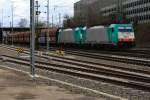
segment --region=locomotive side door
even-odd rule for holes
[[[108,34],[109,38],[109,43],[116,45],[118,40],[117,37],[117,33],[115,29],[115,27],[110,27],[109,30],[109,36]]]

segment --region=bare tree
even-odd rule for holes
[[[37,27],[35,28],[42,28],[46,27],[46,22],[40,21],[38,23],[37,22],[35,26]]]
[[[20,18],[19,24],[18,22],[19,27],[26,27],[27,25],[27,19],[23,18],[21,20]]]
[[[74,18],[67,15],[65,15],[64,18],[63,24],[64,28],[69,28],[67,27],[73,28],[74,26]]]

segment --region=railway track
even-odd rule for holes
[[[74,51],[81,52],[81,51],[85,53],[90,53],[99,55],[97,54],[107,54],[108,56],[108,54],[112,56],[118,56],[131,57],[135,57],[136,59],[140,58],[145,59],[150,59],[150,50],[141,50],[143,49],[138,50],[134,49],[128,50],[112,50],[114,51],[109,50],[103,51],[105,50],[98,50],[100,51],[96,50],[91,50],[79,49],[71,48],[67,48],[66,51],[70,52]],[[54,47],[49,48],[52,50],[56,50],[58,48]]]
[[[107,60],[120,62],[125,63],[137,65],[148,66],[150,66],[150,52],[141,51],[140,53],[136,52],[132,50],[131,50],[124,52],[118,52],[104,51],[94,52],[96,51],[86,50],[82,51],[75,49],[68,49],[66,50],[65,50],[67,54],[80,56],[85,57],[97,59],[102,59]],[[53,48],[53,49],[50,50],[57,50]]]
[[[150,78],[145,76],[136,75],[136,74],[133,75],[125,73],[120,73],[116,71],[101,70],[91,69],[93,68],[78,67],[78,68],[73,66],[69,66],[57,64],[53,64],[40,61],[36,61],[36,65],[35,63],[36,68],[41,69],[39,70],[51,71],[55,72],[69,75],[77,77],[84,78],[97,81],[101,81],[110,83],[118,85],[125,86],[129,87],[146,91],[150,91]],[[29,60],[21,58],[14,57],[3,55],[2,55],[0,59],[3,59],[1,58],[5,57],[5,62],[9,62],[13,63],[18,64],[29,66],[30,65]]]
[[[85,66],[90,68],[94,68],[98,70],[103,70],[100,68],[104,68],[104,65],[106,69],[119,70],[138,73],[144,74],[148,74],[149,76],[150,72],[149,70],[145,70],[129,67],[131,68],[119,66],[107,64],[103,64],[89,61],[81,60],[72,58],[64,57],[53,55],[49,55],[45,53],[42,53],[44,54],[39,56],[38,54],[35,54],[36,56],[41,58],[48,59],[52,59],[54,61],[60,62],[68,64],[68,63],[73,65],[80,66],[80,65]],[[28,54],[29,54],[28,50],[27,50],[23,53]],[[14,48],[10,48],[8,49],[15,50]]]
[[[79,51],[66,50],[66,53],[72,55],[80,56],[96,59],[100,59],[114,61],[126,63],[131,64],[139,65],[146,66],[150,66],[150,59],[136,58],[136,57],[122,56],[115,55],[101,54],[91,53]]]
[[[54,61],[66,63],[68,64],[69,63],[73,65],[77,65],[78,66],[80,65],[85,66],[90,68],[94,68],[93,67],[97,69],[97,68],[101,70],[100,68],[104,66],[109,69],[116,70],[120,70],[134,72],[145,74],[150,74],[150,71],[148,70],[143,70],[139,69],[135,68],[137,69],[131,67],[131,68],[124,67],[113,65],[108,64],[104,64],[88,61],[82,60],[71,58],[59,56],[46,54],[45,52],[41,53],[44,54],[39,56],[37,53],[37,51],[35,51],[36,53],[35,55],[38,57],[46,59],[52,59]],[[26,54],[30,54],[28,49],[27,49],[23,52]],[[15,48],[7,47],[7,48],[11,50],[15,50]]]
[[[141,58],[150,59],[150,53],[147,51],[141,51],[137,50],[139,51],[135,50],[125,50],[121,51],[101,51],[99,52],[91,51],[91,53],[99,53],[104,54],[117,55],[121,56],[132,57]],[[88,52],[88,51],[87,50],[87,52]]]
[[[135,61],[139,60],[140,62],[138,64],[146,66],[149,64],[145,64],[145,60],[146,61],[150,60],[150,50],[113,50],[115,51],[108,50],[104,51],[104,50],[97,51],[99,50],[92,50],[78,49],[72,48],[68,48],[64,50],[68,52],[65,53],[73,55],[84,56],[85,53],[86,57],[92,58],[101,59],[100,57],[96,57],[97,56],[104,56],[102,57],[106,56],[115,58],[113,59],[117,58],[118,55],[119,59],[126,58],[128,60],[132,60],[132,65],[134,62]],[[54,51],[58,49],[55,47],[53,49],[53,47],[50,49]],[[139,64],[142,62],[140,61],[141,59],[143,64]],[[95,56],[94,58],[93,55]],[[123,62],[125,61],[120,61]],[[109,58],[108,60],[110,60]],[[115,61],[117,61],[116,59]],[[131,59],[128,59],[129,58]]]
[[[132,57],[141,58],[150,59],[150,50],[135,50],[137,49],[133,50],[135,49],[131,50],[133,49],[129,50],[124,50],[126,49],[122,50],[93,50],[79,49],[71,48],[67,48],[66,51],[75,51],[82,52],[80,51],[84,52],[98,54],[105,54],[114,55],[123,56]],[[51,50],[56,50],[55,46],[54,48],[51,48]]]
[[[76,60],[68,58],[60,57],[53,57],[52,60],[58,61],[58,62],[70,64],[71,65],[56,64],[48,63],[40,61],[36,61],[36,68],[38,68],[44,70],[54,71],[56,72],[65,74],[80,77],[94,80],[107,82],[119,85],[121,85],[138,89],[149,91],[150,89],[150,76],[149,78],[150,72],[148,71],[142,71],[142,70],[126,68],[122,68],[117,66],[113,66],[104,64],[98,64],[89,62]],[[3,55],[3,57],[6,57],[8,62],[18,63],[21,64],[29,66],[29,60],[27,59],[19,58]],[[38,56],[46,59],[50,56],[46,56],[46,54],[43,55],[45,56]],[[75,66],[70,66],[73,65]],[[14,60],[15,58],[15,62]],[[27,54],[27,51],[26,52]]]

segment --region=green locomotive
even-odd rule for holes
[[[57,44],[70,45],[68,46],[75,45],[80,45],[85,46],[83,45],[90,46],[103,46],[120,47],[133,47],[135,44],[135,39],[134,30],[132,24],[111,24],[111,25],[107,27],[103,26],[96,26],[88,28],[84,27],[85,28],[78,27],[74,29],[61,29],[61,31],[59,31],[58,37],[59,37],[57,42],[59,43]]]

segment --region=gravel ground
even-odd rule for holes
[[[150,94],[149,92],[145,92],[140,90],[136,90],[134,89],[121,86],[118,86],[111,84],[103,82],[95,81],[90,80],[81,78],[79,77],[75,77],[63,74],[55,73],[56,72],[46,71],[45,69],[45,71],[37,69],[36,68],[36,72],[38,75],[42,75],[47,77],[51,79],[54,79],[69,83],[74,84],[78,86],[80,86],[92,89],[99,91],[103,93],[105,93],[121,97],[126,98],[128,98],[128,100],[150,100]],[[79,89],[75,87],[70,86],[57,82],[50,81],[50,83],[51,83],[58,86],[65,88],[68,90],[72,91],[76,93],[84,93],[85,95],[98,96],[104,98],[106,98],[106,100],[119,100],[117,99],[113,99],[105,95],[96,94],[90,91],[86,91],[81,89]],[[6,63],[4,64],[6,64],[12,68],[14,67],[14,68],[22,70],[29,71],[30,69],[28,67],[24,66],[17,66],[16,64]]]
[[[51,85],[47,85],[46,82],[47,81],[39,80],[32,80],[28,75],[24,74],[14,71],[2,68],[0,68],[0,96],[1,100],[106,100],[103,98],[94,97],[90,96],[86,96],[82,94],[73,93],[73,92],[66,90],[66,89]]]
[[[6,54],[7,55],[18,56],[17,52],[14,50],[15,51],[9,50],[6,48],[0,46],[0,55],[5,55]]]

